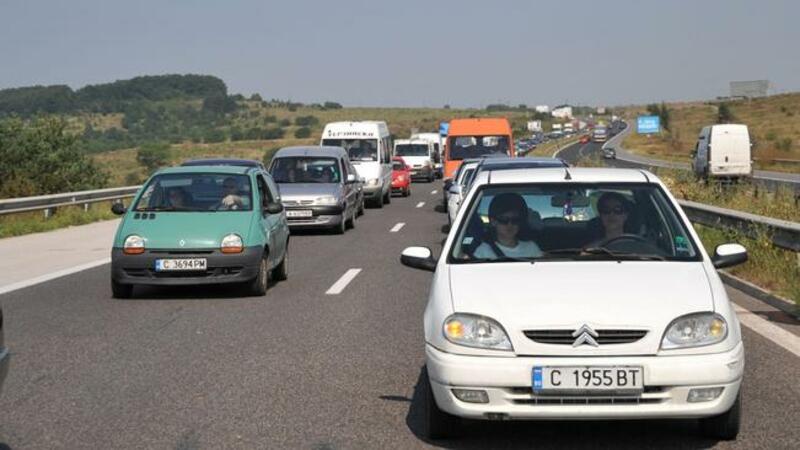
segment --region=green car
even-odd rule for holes
[[[281,280],[287,278],[289,230],[278,188],[269,173],[258,167],[216,166],[193,166],[161,169],[148,180],[127,209],[121,204],[115,204],[111,211],[123,217],[116,233],[112,250],[112,269],[111,282],[113,297],[130,298],[135,285],[171,286],[234,283],[245,285],[252,295],[265,295],[271,278]]]

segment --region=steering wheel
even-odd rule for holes
[[[606,247],[610,244],[616,242],[627,240],[645,244],[649,246],[652,245],[650,241],[638,235],[634,234],[630,234],[626,233],[619,236],[614,237],[604,240],[597,244],[597,247]]]

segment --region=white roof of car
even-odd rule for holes
[[[373,138],[379,138],[383,135],[388,135],[388,128],[385,121],[351,121],[349,122],[335,122],[327,123],[324,128],[322,138],[364,138],[368,137]]]
[[[421,144],[425,145],[429,144],[429,141],[422,139],[416,138],[412,138],[410,139],[399,139],[394,141],[395,146],[396,145],[403,144]]]
[[[527,168],[497,171],[488,170],[481,172],[474,184],[501,184],[524,183],[584,183],[607,182],[634,183],[659,182],[658,178],[650,172],[639,169],[609,168]],[[566,177],[568,171],[570,177]]]

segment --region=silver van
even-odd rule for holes
[[[284,147],[274,154],[269,171],[278,185],[290,228],[329,228],[341,235],[348,228],[354,228],[357,216],[363,214],[364,206],[363,179],[359,177],[345,150],[341,147],[325,146]]]

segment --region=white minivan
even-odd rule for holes
[[[656,175],[637,169],[576,168],[532,168],[478,172],[437,259],[427,247],[408,247],[400,255],[403,265],[434,272],[423,321],[427,375],[423,380],[424,426],[430,439],[458,434],[461,418],[487,420],[534,420],[697,419],[703,433],[715,439],[735,439],[741,420],[740,395],[745,359],[739,321],[716,270],[746,262],[747,250],[737,243],[721,244],[710,256],[675,199]]]
[[[402,157],[411,170],[411,177],[415,179],[424,179],[431,183],[436,178],[433,158],[434,152],[433,144],[426,140],[418,139],[409,139],[407,140],[396,140],[394,143],[394,156],[398,156]]]
[[[421,139],[430,142],[433,146],[433,163],[436,175],[436,177],[441,178],[443,174],[442,156],[444,151],[444,139],[439,133],[416,133],[411,135],[410,139]]]
[[[383,121],[362,121],[358,122],[333,122],[325,125],[321,139],[321,146],[336,146],[344,148],[348,153],[350,160],[355,167],[360,177],[364,178],[364,198],[374,206],[381,208],[391,202],[392,150],[392,143],[387,124]]]
[[[712,178],[734,178],[750,177],[752,173],[751,148],[752,146],[747,125],[739,124],[723,124],[703,127],[699,135],[693,154],[693,170],[697,176],[705,179]]]

